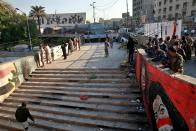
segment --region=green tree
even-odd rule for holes
[[[45,17],[46,16],[45,11],[44,7],[45,8],[46,7],[38,6],[31,6],[30,16],[34,18],[35,16],[37,18],[39,30],[39,31],[41,35],[40,28],[41,22],[41,18]]]
[[[18,14],[12,6],[1,0],[0,1],[0,31],[1,33],[0,48],[6,49],[17,44],[24,43],[28,44],[28,36],[26,20],[26,17],[27,16]],[[33,20],[29,20],[29,24],[31,36],[33,38],[37,38],[37,34],[38,32],[35,21]]]

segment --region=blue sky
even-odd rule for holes
[[[31,5],[32,6],[39,5],[45,7],[46,13],[55,13],[55,9],[57,13],[63,13],[82,12],[86,12],[87,14],[87,20],[93,21],[92,7],[89,5],[94,1],[95,1],[96,11],[96,20],[97,22],[100,17],[107,19],[112,18],[121,18],[123,12],[126,12],[126,0],[4,0],[7,2],[16,8],[16,7],[27,13],[29,13]],[[128,0],[129,6],[129,11],[132,15],[132,0]]]

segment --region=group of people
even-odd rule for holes
[[[39,53],[38,51],[35,55],[35,60],[38,68],[39,67],[44,67],[45,65],[45,63],[50,64],[51,64],[53,60],[54,62],[54,52],[53,48],[46,43],[42,43],[44,44],[40,44],[39,49]],[[76,38],[77,37],[73,38],[70,38],[69,41],[62,41],[61,47],[64,59],[67,59],[67,56],[71,54],[72,52],[76,50],[80,50],[81,45],[81,41],[80,38]],[[68,53],[67,50],[67,46],[68,48]]]
[[[37,57],[38,57],[36,61],[38,67],[44,67],[45,65],[45,59],[47,64],[53,63],[51,62],[54,61],[54,55],[53,48],[51,48],[47,43],[45,44],[40,44],[39,48],[39,52],[37,53]]]
[[[78,50],[80,50],[81,45],[81,41],[80,38],[75,38],[77,37],[73,38],[70,38],[68,42],[66,41],[62,41],[61,47],[63,54],[64,59],[67,59],[67,55],[70,55],[73,51]],[[68,47],[68,53],[66,49],[66,48]]]
[[[196,55],[196,41],[193,40],[189,34],[186,34],[186,35],[179,38],[176,36],[172,36],[172,38],[171,38],[168,36],[164,41],[162,38],[158,38],[158,35],[156,35],[152,40],[151,36],[147,45],[148,47],[146,50],[146,51],[150,57],[151,57],[153,62],[159,61],[165,66],[163,67],[168,67],[175,72],[183,73],[184,69],[183,68],[184,62],[188,60],[191,60],[193,49],[195,50],[195,57]]]

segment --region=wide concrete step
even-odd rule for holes
[[[7,118],[7,119],[3,117],[7,117],[7,114],[0,114],[0,131],[23,131],[23,128],[21,123],[15,121],[15,120]],[[45,130],[44,129],[33,126],[29,126],[29,127],[28,131],[47,131]]]
[[[100,93],[84,92],[68,92],[56,90],[51,90],[35,89],[29,89],[25,88],[27,89],[18,89],[14,92],[21,93],[30,93],[34,94],[38,93],[47,94],[53,95],[68,96],[76,96],[78,97],[82,96],[86,96],[94,98],[106,98],[121,99],[134,99],[140,96],[140,95],[135,94],[131,95],[123,93],[119,94],[107,93],[102,92]]]
[[[99,131],[100,129],[100,128],[105,131],[121,131],[121,129],[116,129],[112,128],[114,129],[103,127],[96,126],[98,127],[96,127],[88,125],[88,126],[77,125],[72,123],[68,123],[62,122],[61,123],[57,121],[51,120],[45,120],[38,118],[40,117],[35,117],[36,119],[36,121],[34,125],[33,126],[33,127],[40,128],[42,129],[40,130],[31,130],[34,131],[42,131],[42,130],[47,131]],[[0,113],[0,118],[1,120],[10,121],[13,123],[16,123],[14,116],[14,112],[6,111]],[[14,130],[9,130],[12,131],[16,131]],[[18,130],[21,131],[23,130]]]
[[[99,74],[127,74],[127,72],[125,71],[70,71],[62,70],[64,71],[58,70],[36,70],[32,72],[35,74],[47,74],[45,73],[52,74],[96,74],[94,75]]]
[[[127,71],[127,69],[121,68],[68,68],[62,69],[56,68],[42,69],[44,68],[39,68],[35,70],[59,70],[64,71],[62,70],[73,71]]]
[[[52,120],[61,123],[72,123],[80,125],[86,125],[95,126],[100,125],[105,127],[121,129],[132,130],[138,130],[139,128],[143,128],[143,126],[141,124],[137,123],[118,122],[107,121],[91,119],[90,118],[72,117],[60,114],[61,115],[57,114],[47,113],[45,112],[31,111],[31,113],[34,117],[35,119],[37,118],[45,120]],[[11,108],[2,108],[4,109],[0,109],[0,113],[5,112],[14,114],[15,113],[15,109]]]
[[[81,79],[66,78],[43,78],[35,77],[37,78],[32,77],[34,78],[29,77],[27,80],[29,81],[40,82],[44,81],[45,82],[73,82],[88,83],[127,83],[131,81],[130,79],[119,79],[121,80],[117,79],[87,79],[79,78]]]
[[[21,89],[35,89],[50,90],[58,90],[68,92],[87,92],[98,93],[96,92],[101,93],[101,92],[108,93],[119,94],[123,93],[126,94],[133,93],[140,94],[140,91],[138,87],[132,87],[131,89],[129,88],[106,88],[98,87],[100,88],[88,87],[72,87],[56,86],[42,86],[30,85],[32,86],[28,85],[22,85],[18,87]]]
[[[138,108],[136,105],[135,107],[131,106],[120,106],[108,105],[90,104],[85,103],[64,101],[52,100],[45,100],[38,98],[31,98],[15,97],[11,96],[4,101],[6,102],[21,102],[26,101],[28,103],[32,103],[38,105],[53,106],[69,108],[82,109],[88,110],[101,111],[113,112],[120,113],[140,114],[145,114],[144,110],[138,110]]]
[[[17,92],[10,95],[15,97],[32,98],[38,98],[48,100],[55,100],[64,101],[77,102],[84,103],[95,104],[110,105],[127,106],[139,106],[139,104],[137,103],[133,103],[131,100],[127,99],[128,100],[120,99],[115,99],[109,98],[111,99],[105,98],[94,98],[90,97],[86,100],[81,100],[80,97],[64,96],[54,95],[48,94],[36,93],[38,94],[30,93],[19,93],[21,92],[17,93]],[[136,101],[136,97],[135,100],[133,98],[133,102],[134,101]]]
[[[127,114],[121,114],[110,112],[103,112],[105,111],[99,112],[91,110],[77,109],[71,108],[73,109],[67,108],[65,108],[53,106],[47,106],[37,105],[29,103],[28,106],[29,109],[33,111],[46,112],[48,113],[59,114],[70,116],[80,117],[85,118],[89,118],[101,120],[118,121],[124,122],[139,123],[147,123],[146,117],[141,115]],[[4,109],[5,108],[13,108],[15,109],[22,103],[16,102],[12,103],[3,103],[0,108]]]
[[[94,78],[99,79],[126,79],[126,75],[122,74],[124,75],[120,74],[113,74],[115,75],[109,74],[95,74],[97,75],[93,74],[47,74],[49,73],[41,74],[35,74],[34,73],[30,74],[31,77],[44,78],[78,78],[83,79],[81,78],[86,79],[96,79]]]
[[[103,83],[88,83],[72,82],[44,82],[46,81],[41,82],[37,82],[25,81],[27,82],[23,82],[22,85],[31,85],[46,86],[61,86],[76,87],[95,87],[99,88],[100,87],[111,88],[115,87],[116,89],[116,87],[121,88],[127,88],[131,87],[131,84],[127,83],[128,84],[124,83],[121,84],[115,83],[110,84],[106,83],[107,84]]]

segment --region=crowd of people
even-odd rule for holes
[[[158,38],[158,35],[155,36],[155,38],[149,38],[149,41],[147,45],[148,47],[146,50],[146,51],[150,58],[151,57],[153,62],[161,61],[160,62],[165,66],[163,67],[168,67],[175,72],[183,73],[184,69],[183,70],[184,62],[185,62],[192,59],[192,53],[194,49],[195,51],[195,57],[196,55],[196,41],[193,40],[189,34],[186,34],[186,35],[179,38],[176,36],[172,36],[172,38],[171,38],[168,36],[164,41],[162,38]]]
[[[39,67],[44,67],[46,63],[49,64],[51,64],[53,60],[54,62],[55,53],[53,47],[49,46],[49,44],[47,43],[43,43],[39,45],[39,50],[35,55],[35,60],[38,68]],[[81,42],[80,38],[74,37],[76,38],[70,38],[67,42],[66,40],[62,40],[61,45],[61,47],[64,59],[67,59],[67,56],[71,54],[73,51],[80,50]]]
[[[80,50],[81,45],[81,41],[80,38],[78,38],[74,37],[76,38],[71,38],[67,41],[62,41],[61,47],[63,54],[64,59],[67,59],[68,54],[69,55],[74,51]],[[68,48],[68,53],[66,49],[66,48]]]

